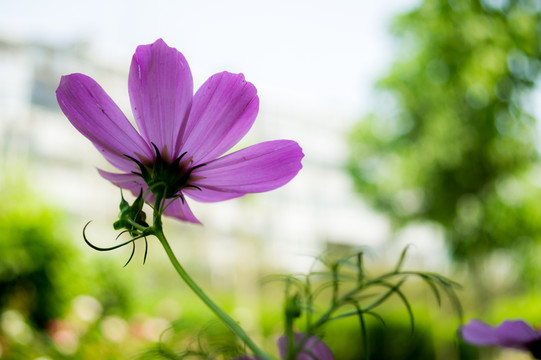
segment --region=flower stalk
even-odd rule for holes
[[[181,265],[174,254],[161,229],[153,234],[158,238],[169,258],[173,266],[179,275],[188,286],[227,327],[236,334],[257,357],[266,360],[271,360],[272,358],[258,347],[234,319],[233,319],[206,295],[205,293],[188,274]]]
[[[257,345],[240,326],[236,321],[232,318],[209,297],[197,284],[189,275],[179,262],[169,244],[163,231],[161,216],[164,210],[161,196],[156,196],[153,220],[153,226],[149,228],[151,234],[155,236],[159,240],[165,251],[171,263],[179,275],[186,284],[200,299],[238,338],[242,340],[247,347],[254,353],[258,359],[265,360],[272,360],[273,358],[258,347]]]

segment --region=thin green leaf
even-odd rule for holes
[[[399,260],[395,268],[394,272],[396,273],[400,272],[400,270],[405,260],[407,254],[408,248],[409,250],[410,245],[409,245],[405,247],[401,253]]]
[[[382,316],[374,312],[370,311],[363,311],[364,314],[369,315],[374,317],[378,320],[384,325],[382,326],[386,326],[386,324]]]
[[[135,251],[135,242],[132,242],[132,251],[130,256],[126,263],[125,263],[123,267],[126,267],[128,264],[132,259],[134,255]]]
[[[365,320],[364,319],[363,312],[360,307],[356,304],[352,304],[355,306],[359,319],[361,332],[362,339],[365,358],[367,360],[371,359],[370,358],[370,353],[368,337]]]
[[[143,264],[147,263],[146,262],[147,257],[148,253],[148,242],[146,237],[144,237],[145,245],[145,249],[143,261]]]
[[[405,278],[395,285],[394,286],[388,283],[381,281],[380,284],[381,285],[389,288],[389,290],[372,303],[363,309],[365,311],[369,311],[375,308],[385,301],[387,299],[402,286],[406,280]]]
[[[408,312],[410,320],[412,334],[414,331],[414,318],[412,309],[407,299],[401,290],[397,289],[395,291],[398,296],[400,297],[404,304]]]
[[[419,274],[420,278],[424,280],[427,285],[429,286],[436,298],[439,307],[440,305],[441,307],[441,297],[437,287],[434,283],[432,279],[428,276],[424,274]]]
[[[445,291],[457,313],[461,322],[463,321],[463,311],[462,306],[459,299],[454,290],[453,287],[449,286],[442,286],[443,290]]]
[[[361,252],[360,251],[357,255],[357,281],[359,286],[363,286],[362,285],[364,281],[365,277],[363,262],[363,253]]]
[[[292,275],[270,275],[265,277],[262,281],[263,284],[279,281],[283,282],[287,281],[291,285],[292,285],[296,286],[298,291],[304,293],[305,289],[305,283],[296,277]]]

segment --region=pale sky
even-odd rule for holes
[[[290,109],[303,113],[338,113],[349,119],[355,119],[370,109],[373,83],[385,73],[393,59],[392,39],[388,31],[390,20],[393,15],[411,9],[419,0],[384,0],[374,1],[352,0],[279,0],[267,1],[245,0],[213,0],[193,1],[181,0],[133,1],[127,2],[104,0],[83,1],[63,0],[24,0],[14,1],[0,0],[0,36],[23,40],[36,39],[52,44],[67,44],[82,39],[88,41],[95,57],[101,61],[127,70],[136,45],[152,42],[160,37],[185,55],[193,71],[196,87],[213,73],[224,70],[244,73],[247,79],[256,85],[263,103]]]

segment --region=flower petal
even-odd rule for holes
[[[496,335],[495,328],[483,322],[476,320],[472,320],[460,329],[463,339],[470,344],[483,346],[490,345],[498,345],[498,339]]]
[[[104,170],[98,169],[98,171],[101,176],[115,185],[121,188],[129,190],[133,193],[134,196],[138,196],[142,188],[144,193],[148,187],[144,181],[139,175],[131,174],[132,173],[121,174],[109,172]]]
[[[225,192],[222,190],[217,190],[210,188],[206,187],[201,190],[190,188],[186,188],[182,190],[188,197],[197,201],[202,202],[216,202],[228,200],[240,197],[246,194],[242,192],[230,192],[232,191]]]
[[[192,156],[194,163],[203,163],[222,155],[236,144],[250,129],[258,113],[259,103],[255,86],[245,80],[243,74],[235,74],[223,72],[212,76],[204,83],[194,96],[192,107],[183,138],[180,152],[188,151],[188,156]]]
[[[163,40],[159,39],[152,44],[138,46],[132,60],[129,76],[129,92],[132,109],[137,124],[142,134],[149,143],[154,143],[162,153],[168,154],[171,159],[177,158],[178,152],[177,143],[179,136],[183,131],[193,98],[193,81],[190,69],[183,55],[174,48],[169,47]]]
[[[164,212],[165,215],[176,218],[182,221],[185,221],[197,224],[202,224],[194,215],[191,210],[186,201],[182,201],[181,199],[174,199],[169,205]]]
[[[498,339],[498,344],[502,346],[526,350],[528,349],[526,345],[536,340],[540,339],[539,333],[528,324],[520,320],[510,321],[508,320],[496,327],[495,332]]]
[[[78,131],[90,140],[109,162],[119,169],[128,172],[136,169],[136,164],[123,155],[128,155],[142,159],[150,159],[153,155],[148,145],[131,124],[119,108],[100,86],[100,85],[91,78],[82,74],[73,74],[62,77],[56,92],[57,99],[61,109],[72,124]]]
[[[465,341],[474,345],[486,346],[489,345],[494,345],[519,349],[527,350],[527,344],[532,342],[541,338],[540,334],[522,320],[506,321],[502,322],[499,326],[494,327],[477,320],[472,320],[462,328],[462,335]]]
[[[197,200],[206,202],[219,201],[240,196],[247,193],[253,193],[273,190],[289,182],[298,172],[302,167],[301,160],[304,155],[301,148],[296,142],[289,140],[275,140],[257,144],[230,154],[210,162],[194,171],[192,175],[196,180],[192,183],[201,188],[202,192],[192,191],[188,195]]]
[[[295,360],[334,360],[334,357],[331,351],[326,344],[317,337],[313,335],[306,339],[307,335],[300,333],[295,333],[295,345],[298,346],[301,342],[305,341],[302,351],[295,357]],[[281,358],[286,359],[289,342],[287,336],[283,335],[278,340],[278,345]]]

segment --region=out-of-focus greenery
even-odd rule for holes
[[[401,48],[390,72],[378,82],[380,100],[374,112],[363,119],[354,127],[349,140],[351,149],[348,167],[357,191],[376,209],[388,215],[397,230],[413,223],[437,223],[442,230],[459,280],[465,286],[461,296],[468,318],[474,316],[496,325],[505,318],[525,318],[535,323],[541,318],[538,305],[541,237],[541,166],[539,161],[538,126],[533,115],[531,97],[541,70],[541,2],[534,0],[422,0],[419,6],[395,19],[392,27]],[[493,358],[497,352],[493,349],[482,349],[477,356],[472,346],[459,346],[459,358],[482,356]]]
[[[73,241],[63,229],[64,215],[47,207],[25,189],[10,192],[2,192],[0,198],[3,208],[0,218],[0,247],[3,256],[0,261],[0,358],[8,360],[46,359],[50,360],[127,359],[231,359],[246,351],[237,339],[191,294],[178,293],[171,283],[182,285],[174,276],[170,280],[161,273],[162,269],[152,269],[158,264],[150,257],[144,268],[134,263],[123,269],[124,258],[111,258],[88,249],[93,256],[85,256]],[[407,307],[397,295],[381,313],[384,323],[377,319],[367,319],[366,324],[372,359],[395,359],[398,353],[401,359],[432,359],[438,348],[449,340],[434,341],[430,322],[413,309],[416,319],[415,333],[411,331]],[[284,331],[282,302],[284,294],[282,283],[261,284],[261,292],[260,313],[255,314],[253,331],[260,334],[256,340],[277,356],[276,338]],[[331,323],[323,329],[322,335],[338,359],[358,359],[365,355],[362,344],[363,339],[358,319],[343,318]],[[220,293],[217,300],[230,313],[235,307],[235,293]],[[319,274],[312,284],[322,290],[328,278]],[[414,305],[425,296],[416,294],[410,299]],[[180,305],[181,313],[163,311]],[[148,281],[147,272],[153,280],[150,287]],[[437,302],[431,292],[434,308]],[[404,291],[407,295],[415,286]]]
[[[346,255],[328,253],[319,257],[310,272],[305,275],[286,275],[281,278],[286,284],[286,300],[284,306],[286,334],[293,334],[295,326],[302,327],[301,332],[317,335],[331,324],[346,318],[356,318],[359,328],[357,332],[361,346],[353,347],[350,339],[343,341],[346,345],[336,351],[348,349],[337,358],[359,358],[368,359],[369,353],[374,359],[391,358],[411,359],[434,358],[433,346],[428,331],[414,331],[415,317],[409,291],[405,290],[406,284],[419,279],[431,291],[436,303],[449,302],[454,309],[457,320],[462,314],[456,293],[458,285],[451,280],[432,272],[417,271],[403,268],[408,248],[405,248],[395,263],[380,274],[372,275],[366,265],[363,252]],[[408,340],[411,346],[401,345],[390,350],[390,344],[406,342],[401,338],[404,326],[388,326],[380,314],[385,305],[396,300],[394,307],[402,307],[404,311],[402,317],[409,326]],[[378,326],[368,326],[370,318],[382,321]],[[389,333],[389,339],[382,336],[385,327]]]
[[[101,324],[112,316],[128,315],[133,303],[128,278],[113,270],[111,264],[101,260],[88,262],[67,235],[62,214],[48,207],[19,182],[6,179],[1,185],[0,202],[2,210],[0,214],[0,308],[0,359],[32,359],[41,356],[49,356],[55,359],[78,358],[89,352],[99,353],[99,349],[91,350],[104,341],[99,331]],[[119,346],[110,346],[112,354],[119,353]]]
[[[461,359],[478,359],[476,349],[456,346],[455,332],[458,319],[454,293],[454,284],[437,284],[438,275],[401,269],[404,256],[395,264],[378,275],[369,275],[374,269],[368,270],[360,263],[362,256],[344,257],[326,254],[315,262],[311,272],[305,275],[274,275],[265,278],[261,292],[261,310],[259,322],[266,339],[257,339],[272,353],[277,354],[276,340],[280,334],[287,333],[287,323],[291,324],[294,332],[315,333],[329,346],[336,359],[345,360],[369,359],[388,360],[415,360],[428,359],[455,360],[461,351]],[[183,320],[179,320],[172,326],[163,342],[143,353],[139,359],[213,359],[211,349],[218,350],[222,354],[235,354],[242,350],[240,344],[219,324],[213,324],[194,337],[193,328],[187,327]],[[434,312],[452,312],[455,318],[451,327],[436,323],[426,305],[426,299],[429,295],[431,302],[428,308]],[[211,357],[205,357],[210,351]]]
[[[0,326],[0,359],[13,360],[46,359],[92,360],[97,359],[158,358],[175,353],[183,353],[202,358],[211,358],[217,354],[233,357],[239,354],[242,349],[232,334],[221,326],[209,321],[214,318],[211,312],[190,293],[176,277],[172,268],[164,274],[160,260],[148,259],[147,265],[135,264],[123,268],[124,257],[111,257],[88,248],[87,257],[75,242],[83,243],[82,234],[72,239],[66,230],[66,215],[46,205],[19,181],[0,179],[0,202],[2,210],[0,214]],[[232,293],[227,295],[221,304],[233,303]]]
[[[376,321],[369,321],[367,328],[370,341],[370,359],[380,359],[384,360],[401,359],[407,360],[424,359],[432,359],[436,358],[436,353],[434,343],[431,334],[431,329],[419,323],[414,332],[411,327],[407,320],[403,321],[395,314],[396,317],[386,317],[387,321],[384,323]],[[332,326],[325,339],[333,348],[336,359],[347,360],[367,359],[365,351],[361,346],[353,347],[354,340],[361,345],[362,337],[358,329],[358,325],[350,322],[344,322],[337,325],[333,330]]]
[[[480,264],[486,255],[499,248],[532,250],[529,243],[541,240],[541,207],[540,172],[536,122],[525,105],[541,69],[541,8],[537,0],[520,0],[492,1],[488,0],[424,0],[418,8],[396,18],[393,28],[403,47],[388,76],[377,83],[386,96],[380,111],[364,118],[352,131],[349,169],[357,189],[373,206],[389,215],[397,227],[416,221],[431,221],[442,225],[453,258],[473,266]],[[517,264],[525,277],[539,267],[526,259]]]
[[[0,199],[2,206],[0,217],[0,289],[0,308],[9,308],[17,311],[26,316],[33,326],[44,329],[50,320],[60,316],[65,312],[70,300],[74,295],[69,293],[75,286],[66,286],[76,278],[76,269],[70,268],[68,259],[78,256],[69,242],[62,244],[62,235],[56,234],[55,215],[38,205],[22,200],[20,195],[7,197],[5,192]]]

